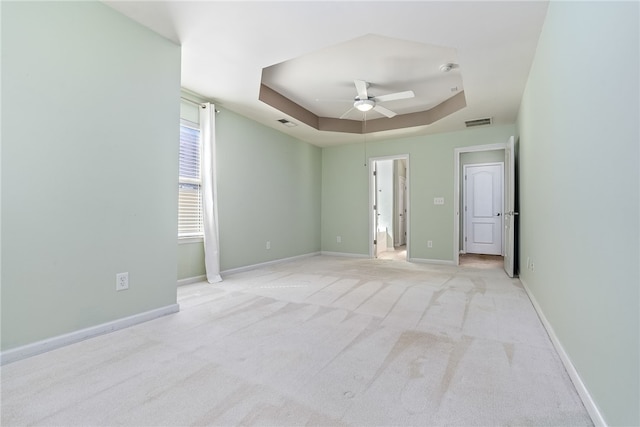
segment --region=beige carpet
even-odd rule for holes
[[[479,268],[489,268],[502,269],[504,264],[504,257],[496,255],[470,254],[463,254],[459,256],[459,262],[460,266],[464,267]]]
[[[406,261],[407,257],[406,245],[402,245],[380,253],[377,258],[384,260],[397,260]]]
[[[319,256],[228,276],[221,285],[195,284],[179,288],[179,313],[4,366],[2,370],[2,425],[136,425],[244,425],[401,426],[450,425],[592,425],[520,282],[509,278],[499,269],[432,266],[388,260],[367,260]]]

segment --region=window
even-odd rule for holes
[[[201,194],[201,180],[200,155],[201,151],[200,134],[199,126],[195,123],[182,120],[180,126],[179,176],[178,190],[179,194],[178,233],[178,238],[203,237],[202,203]]]

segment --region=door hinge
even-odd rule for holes
[[[466,243],[467,241],[467,237],[466,236],[464,240],[465,240]]]
[[[464,179],[467,180],[467,175],[466,176],[465,174]]]
[[[467,206],[464,207],[465,212],[467,212]]]
[[[373,176],[376,176],[377,175],[377,171],[373,171]]]
[[[377,205],[373,205],[373,210],[375,211],[377,209]]]
[[[375,245],[377,245],[377,241],[375,238],[373,241],[374,246]]]

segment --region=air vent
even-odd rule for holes
[[[477,126],[488,125],[492,123],[492,119],[490,118],[482,118],[484,119],[480,119],[465,121],[466,128],[467,127],[473,127]]]
[[[278,119],[278,123],[279,122],[288,127],[293,127],[297,126],[297,124],[289,121],[288,120],[283,118],[284,119]]]

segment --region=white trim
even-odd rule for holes
[[[39,341],[19,347],[7,350],[0,354],[0,365],[3,365],[43,353],[101,335],[125,328],[170,314],[179,312],[179,304],[172,304],[167,306],[126,317],[109,322],[76,331]]]
[[[419,263],[428,264],[447,265],[451,265],[451,266],[455,265],[454,261],[448,260],[430,259],[416,258],[408,258],[407,260],[408,262]]]
[[[354,258],[362,258],[367,259],[371,258],[371,257],[365,254],[349,253],[337,252],[325,251],[321,251],[320,255],[327,256],[345,257]]]
[[[596,404],[568,355],[564,349],[553,328],[549,322],[526,282],[521,278],[519,278],[531,302],[541,321],[567,372],[575,387],[582,402],[591,418],[595,426],[607,426],[605,421]]]
[[[200,276],[196,276],[180,279],[177,282],[177,286],[182,286],[190,284],[195,283],[206,281],[206,275],[198,275]]]
[[[489,151],[496,150],[505,149],[507,144],[505,143],[493,143],[495,144],[475,145],[471,146],[459,147],[454,150],[464,152],[470,152]]]
[[[261,263],[239,267],[222,271],[221,270],[221,275],[229,275],[248,271],[267,266],[286,262],[296,260],[302,259],[314,256],[320,255],[320,252],[315,252],[311,253],[305,254],[286,258],[278,259]]]
[[[469,152],[487,151],[503,149],[506,150],[508,143],[493,143],[495,144],[477,145],[473,146],[459,147],[454,149],[454,213],[453,217],[454,221],[453,246],[453,265],[459,265],[459,258],[460,244],[459,246],[460,232],[459,226],[460,220],[460,184],[459,180],[460,170],[460,157],[462,153]]]

